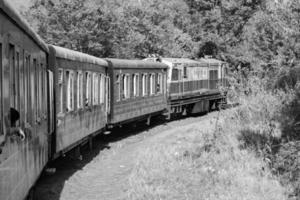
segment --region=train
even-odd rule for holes
[[[111,58],[100,58],[61,47],[45,43],[40,37],[27,23],[7,0],[0,0],[0,7],[0,140],[0,200],[19,200],[26,199],[31,189],[49,162],[84,143],[90,142],[93,137],[115,127],[119,127],[125,124],[134,123],[141,121],[150,124],[151,118],[164,114],[168,119],[173,115],[185,115],[193,113],[207,112],[213,107],[226,101],[226,94],[220,91],[220,86],[224,87],[228,84],[226,78],[228,68],[227,63],[211,58],[205,58],[196,60],[184,58],[168,58],[158,57],[141,60],[131,60]]]

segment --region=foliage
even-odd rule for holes
[[[195,44],[187,33],[177,27],[184,27],[186,22],[184,18],[187,8],[181,1],[177,0],[170,2],[162,3],[158,1],[140,1],[140,5],[134,1],[115,1],[112,3],[107,1],[93,2],[87,2],[83,0],[68,1],[58,0],[54,3],[37,0],[27,15],[31,22],[38,22],[36,28],[38,32],[48,43],[62,46],[87,53],[97,56],[104,57],[133,58],[141,58],[146,57],[150,54],[158,54],[167,56],[186,57],[193,53]]]
[[[239,130],[240,149],[248,149],[255,152],[257,156],[262,157],[269,166],[273,172],[281,178],[281,183],[289,188],[289,192],[290,198],[299,198],[299,186],[300,176],[298,176],[300,172],[299,145],[299,129],[296,129],[294,125],[300,118],[300,89],[299,91],[300,75],[297,76],[297,70],[295,69],[283,76],[283,80],[280,79],[276,90],[268,90],[268,79],[261,79],[253,75],[248,76],[247,83],[241,78],[243,76],[237,73],[231,82],[231,88],[229,95],[233,101],[241,103],[235,110],[231,116],[227,116],[227,120],[226,124],[235,124],[227,132],[234,130]],[[235,80],[242,80],[239,82]]]
[[[263,161],[250,152],[239,149],[239,143],[236,137],[237,132],[234,130],[229,132],[224,126],[228,127],[223,117],[229,111],[223,111],[220,118],[202,119],[201,123],[197,123],[178,128],[177,130],[167,133],[162,133],[164,136],[159,143],[151,144],[147,147],[143,146],[143,150],[139,153],[137,162],[133,169],[129,180],[130,186],[128,193],[129,199],[205,199],[210,200],[237,199],[285,199],[286,195],[285,190],[274,177],[265,165]]]

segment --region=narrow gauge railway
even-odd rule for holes
[[[99,58],[53,45],[46,44],[30,27],[15,10],[8,0],[0,0],[0,123],[0,200],[21,200],[25,198],[47,164],[51,161],[86,142],[90,142],[93,137],[115,127],[119,127],[130,122],[138,122],[142,121],[149,124],[154,116],[166,115],[170,118],[171,114],[182,115],[193,113],[206,112],[219,103],[225,101],[225,95],[220,92],[219,86],[227,86],[226,77],[227,63],[212,59],[193,60],[181,58],[166,58],[139,60],[105,59]]]

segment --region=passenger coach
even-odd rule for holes
[[[111,127],[134,121],[144,120],[146,119],[149,124],[152,116],[162,114],[167,108],[167,94],[166,90],[167,72],[167,67],[165,64],[139,60],[107,59],[109,66],[109,74],[112,86],[110,91],[111,101],[111,112],[109,118],[109,126]]]
[[[54,126],[51,138],[52,140],[51,147],[52,154],[56,157],[64,153],[93,136],[101,132],[105,129],[107,122],[107,117],[109,113],[109,86],[108,65],[106,61],[102,59],[82,53],[70,50],[65,48],[49,45],[50,54],[49,61],[50,70],[53,72],[54,76],[54,109]]]
[[[24,199],[33,184],[34,184],[48,160],[48,138],[50,134],[48,119],[49,108],[47,106],[48,93],[47,84],[47,63],[48,47],[13,8],[7,1],[1,0],[0,3],[0,200],[17,200]]]

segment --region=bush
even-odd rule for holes
[[[231,91],[229,93],[232,101],[236,101],[241,105],[234,112],[233,117],[229,118],[227,123],[234,124],[239,132],[238,137],[241,149],[248,149],[255,152],[257,156],[261,156],[268,165],[273,173],[279,176],[282,184],[287,186],[287,188],[292,188],[289,193],[291,198],[300,198],[300,134],[299,129],[295,126],[300,120],[300,70],[292,69],[284,73],[279,75],[278,81],[274,80],[276,83],[273,89],[269,89],[270,77],[267,80],[257,76],[249,76],[247,80],[237,81],[232,81]],[[241,80],[240,75],[238,79],[236,76],[233,80]]]
[[[285,191],[278,181],[274,178],[261,159],[257,158],[253,153],[239,149],[239,143],[236,137],[237,131],[226,125],[226,121],[222,120],[227,116],[221,115],[220,120],[208,122],[203,121],[187,128],[179,128],[171,134],[172,137],[165,137],[160,143],[156,143],[141,151],[138,161],[130,177],[130,190],[128,191],[129,199],[195,199],[220,200],[229,199],[233,200],[246,199],[267,199],[280,200],[285,199]]]

